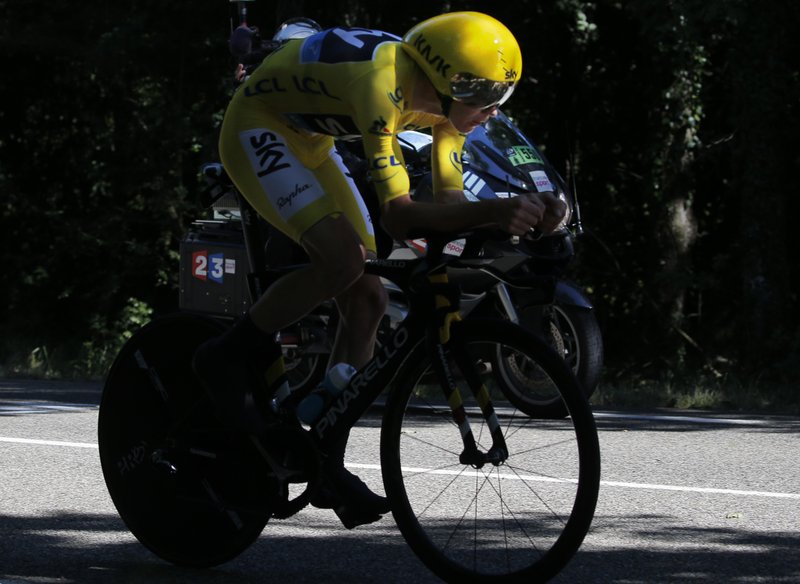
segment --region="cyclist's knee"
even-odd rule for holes
[[[364,260],[363,255],[355,254],[348,257],[338,257],[333,261],[324,265],[323,270],[328,281],[334,283],[336,283],[331,285],[336,289],[334,296],[348,289],[358,282],[363,274],[364,268]]]
[[[349,320],[355,317],[367,318],[371,321],[376,322],[382,317],[388,304],[388,295],[385,288],[377,276],[364,276],[360,278],[341,295],[336,300],[344,317]]]
[[[336,218],[330,217],[326,218],[310,229],[302,238],[302,242],[318,275],[318,284],[332,296],[337,296],[357,282],[363,273],[365,260],[365,251],[358,236],[344,216]]]

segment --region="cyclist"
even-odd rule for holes
[[[515,89],[522,67],[520,48],[510,31],[496,19],[478,12],[452,12],[417,23],[402,38],[376,30],[335,28],[286,42],[268,56],[237,90],[225,113],[219,144],[221,158],[235,185],[262,217],[304,247],[311,264],[278,280],[228,332],[198,348],[194,361],[195,370],[225,418],[256,432],[259,426],[258,413],[247,407],[248,389],[268,372],[270,364],[281,357],[274,333],[294,322],[326,300],[334,297],[341,316],[330,363],[344,362],[360,368],[371,358],[377,327],[386,307],[387,295],[378,277],[362,275],[365,259],[375,255],[375,232],[358,191],[334,147],[334,139],[361,138],[380,206],[383,226],[395,239],[405,238],[411,229],[452,231],[490,224],[520,236],[534,226],[551,231],[563,216],[564,206],[551,192],[464,204],[460,154],[466,134],[493,116]],[[389,509],[386,499],[372,492],[359,478],[344,468],[345,440],[325,464],[327,495],[311,502],[319,507],[344,507],[351,515],[350,526],[375,521]],[[399,131],[430,127],[433,138],[432,161],[434,191],[440,204],[411,201],[409,182],[396,136]]]

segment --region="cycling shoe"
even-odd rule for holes
[[[369,488],[360,478],[343,467],[327,472],[323,484],[311,499],[311,504],[318,508],[333,509],[343,524],[348,529],[377,521],[390,510],[388,499],[373,492]]]
[[[383,515],[370,513],[362,510],[342,505],[342,506],[335,508],[334,511],[344,527],[349,530],[361,525],[369,524],[381,520]]]

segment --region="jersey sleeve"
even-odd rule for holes
[[[435,193],[447,190],[463,190],[462,151],[466,136],[458,132],[449,122],[445,121],[432,127],[432,134],[433,140],[431,162],[432,168],[433,188]]]
[[[401,115],[397,105],[393,103],[391,93],[386,88],[395,87],[393,72],[387,69],[381,72],[386,78],[377,80],[373,78],[363,88],[358,110],[355,115],[356,122],[361,131],[365,155],[370,169],[370,176],[381,205],[394,198],[408,194],[410,189],[410,182],[396,136]]]
[[[394,198],[408,194],[410,190],[410,182],[399,145],[393,131],[392,134],[380,136],[369,133],[363,135],[364,152],[369,165],[370,179],[376,191],[380,205]]]

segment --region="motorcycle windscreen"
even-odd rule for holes
[[[568,193],[564,181],[542,153],[514,124],[505,114],[499,111],[497,116],[488,120],[484,125],[477,128],[468,135],[464,148],[463,162],[473,172],[486,178],[490,177],[507,186],[506,191],[516,194],[520,192],[543,192]],[[501,191],[497,196],[504,196]]]

